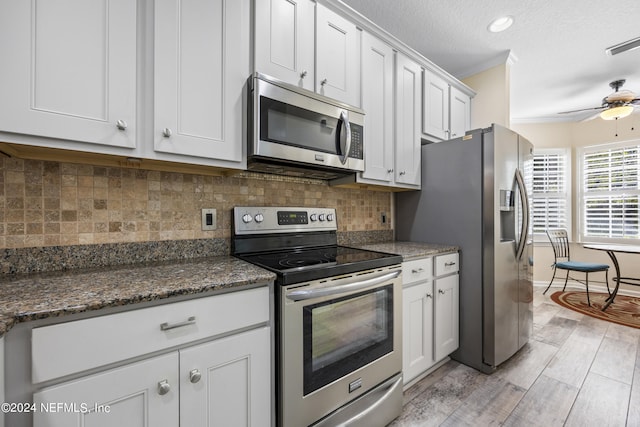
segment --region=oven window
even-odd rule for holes
[[[303,311],[304,343],[304,394],[306,395],[377,359],[393,350],[393,288],[391,284],[374,290],[304,307]]]

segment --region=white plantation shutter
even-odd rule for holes
[[[533,231],[536,241],[547,241],[546,230],[550,228],[564,228],[571,234],[570,217],[570,178],[569,151],[564,149],[551,149],[547,150],[535,150],[533,163],[532,205],[532,223]]]
[[[584,240],[607,240],[611,239],[620,240],[639,239],[638,216],[638,198],[640,194],[639,172],[640,166],[640,145],[637,140],[622,145],[618,144],[605,147],[590,147],[585,149],[582,158],[582,171],[583,178],[582,201],[583,215],[582,234]]]

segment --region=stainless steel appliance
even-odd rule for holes
[[[528,189],[531,183],[533,156],[531,143],[513,131],[497,125],[472,131],[462,138],[422,146],[422,192],[398,194],[396,201],[397,217],[396,236],[401,240],[454,244],[460,246],[460,347],[451,357],[488,374],[519,350],[528,340],[532,331],[532,280],[533,248],[531,234]]]
[[[340,246],[336,237],[336,215],[334,209],[306,208],[236,207],[234,211],[233,252],[235,256],[276,273],[276,351],[277,423],[281,426],[384,426],[398,416],[402,408],[401,301],[401,256]]]
[[[364,143],[363,138],[364,112],[360,109],[280,81],[256,72],[249,80],[249,116],[247,123],[249,132],[248,169],[257,171],[280,174],[313,177],[323,179],[331,179],[364,170]]]

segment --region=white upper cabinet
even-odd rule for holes
[[[154,125],[153,129],[154,149],[161,152],[240,162],[242,158],[243,134],[243,88],[250,73],[249,60],[249,4],[247,0],[160,0],[155,2],[154,69],[155,84],[154,95]]]
[[[362,107],[366,112],[364,119],[364,138],[366,142],[365,159],[365,170],[361,174],[363,178],[376,181],[382,181],[381,184],[390,184],[393,180],[394,151],[393,116],[393,91],[394,51],[390,46],[368,33],[363,32],[362,39]]]
[[[361,106],[360,89],[360,60],[361,32],[356,25],[318,3],[316,10],[317,15],[316,26],[316,92],[355,106]]]
[[[132,148],[136,146],[136,88],[137,4],[129,0],[94,1],[80,0],[34,0],[30,1],[3,1],[0,5],[0,57],[2,61],[2,77],[0,81],[0,131],[55,138],[111,146]]]
[[[421,110],[421,66],[399,52],[396,56],[396,140],[395,179],[397,183],[406,184],[419,188],[421,181],[421,140],[420,136]]]
[[[423,136],[427,139],[434,141],[446,140],[462,136],[470,129],[470,113],[471,97],[466,94],[432,71],[425,69],[423,73],[423,106],[422,129]]]
[[[294,85],[313,91],[315,78],[314,72],[315,66],[314,32],[315,26],[315,2],[311,0],[255,0],[255,70]]]
[[[361,106],[360,79],[360,62],[361,32],[355,24],[321,4],[317,4],[311,0],[254,0],[255,8],[254,54],[256,71],[357,107]]]
[[[470,115],[471,111],[470,105],[471,103],[471,98],[455,87],[451,85],[450,92],[450,126],[451,138],[456,138],[465,135],[466,131],[470,130],[471,124],[470,125],[471,119]]]
[[[423,89],[424,98],[423,101],[423,133],[444,140],[449,138],[448,134],[449,130],[449,83],[428,70],[424,70]]]

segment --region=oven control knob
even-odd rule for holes
[[[332,214],[327,214],[327,221],[333,221],[334,219],[334,215]]]
[[[243,222],[246,223],[250,223],[253,219],[251,215],[249,214],[244,214],[242,217]]]
[[[319,219],[320,221],[324,221],[325,219],[325,214],[319,214]]]
[[[317,219],[317,214],[314,213],[310,215],[310,220],[313,221],[317,221],[318,217]]]
[[[254,219],[256,223],[260,223],[263,222],[264,218],[263,214],[259,213],[255,215]]]

